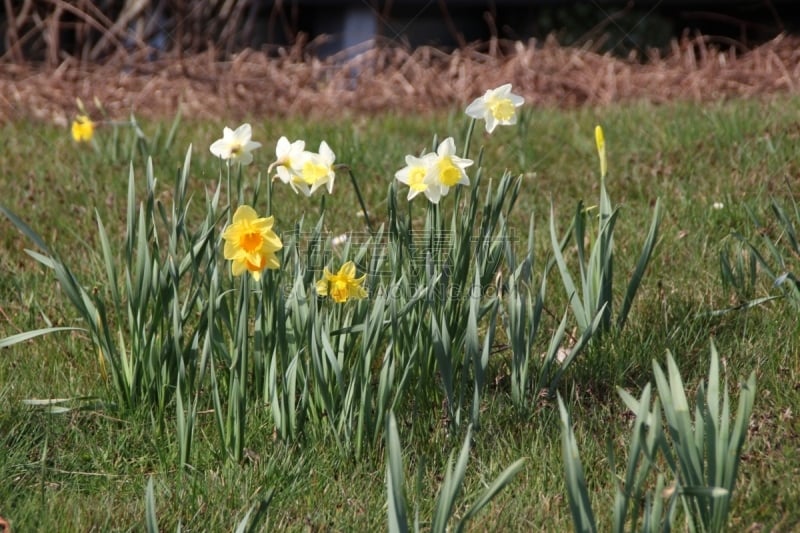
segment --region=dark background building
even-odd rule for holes
[[[632,50],[667,46],[670,40],[687,32],[700,33],[745,46],[751,46],[773,38],[783,32],[791,32],[800,27],[800,2],[792,0],[632,0],[625,2],[608,0],[364,0],[294,0],[283,3],[265,3],[261,9],[281,11],[271,15],[273,19],[282,19],[284,32],[279,38],[290,41],[300,34],[312,39],[325,35],[319,42],[319,50],[323,55],[359,44],[368,39],[411,46],[432,45],[450,48],[494,37],[513,40],[543,39],[552,34],[564,45],[592,45],[602,49],[624,54]]]
[[[282,47],[299,46],[307,53],[328,56],[345,51],[345,56],[369,46],[392,45],[410,47],[433,45],[448,49],[494,38],[526,41],[554,35],[561,44],[585,46],[622,55],[667,46],[671,40],[685,33],[708,35],[724,44],[746,48],[800,28],[800,0],[373,0],[96,0],[92,2],[71,2],[6,0],[0,21],[2,59],[8,61],[42,61],[57,65],[69,57],[85,61],[102,61],[121,49],[132,50],[147,48],[150,57],[168,53],[188,54],[213,50],[220,58],[247,47],[279,54]]]

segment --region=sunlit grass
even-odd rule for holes
[[[527,247],[529,218],[534,212],[538,269],[549,250],[547,219],[551,199],[557,207],[557,224],[564,231],[579,199],[590,205],[599,197],[593,127],[600,122],[605,130],[609,164],[608,190],[621,212],[615,240],[619,286],[631,275],[657,197],[665,204],[661,239],[625,328],[591,345],[570,370],[560,390],[571,410],[577,438],[599,519],[608,521],[614,489],[605,464],[607,441],[621,454],[631,422],[614,390],[621,385],[637,396],[650,375],[652,358],[663,362],[666,348],[672,352],[687,384],[695,385],[708,367],[708,339],[713,337],[732,384],[756,370],[759,392],[732,508],[731,528],[743,530],[757,523],[791,529],[800,519],[792,504],[800,495],[793,480],[800,466],[797,449],[800,367],[796,311],[781,299],[745,312],[713,317],[708,312],[737,303],[720,282],[718,256],[731,231],[753,232],[743,205],[766,214],[770,194],[785,199],[784,177],[798,176],[800,101],[787,99],[735,102],[699,107],[691,104],[645,105],[566,112],[528,109],[520,128],[500,128],[489,138],[476,129],[472,152],[485,145],[483,188],[498,181],[504,170],[523,175],[521,194],[510,220],[518,250]],[[212,413],[200,412],[197,423],[195,457],[188,472],[178,475],[175,459],[179,445],[171,431],[156,432],[147,412],[124,415],[93,407],[54,417],[22,405],[23,398],[110,396],[87,338],[77,333],[42,338],[2,350],[0,364],[0,514],[21,529],[53,530],[66,523],[82,529],[139,529],[144,522],[144,486],[153,475],[161,528],[230,529],[268,489],[275,488],[266,529],[380,530],[386,526],[384,451],[371,447],[358,461],[340,455],[332,438],[310,437],[288,444],[275,437],[268,409],[254,412],[248,425],[244,465],[221,464]],[[2,202],[27,220],[85,280],[102,280],[103,264],[86,258],[99,247],[95,210],[113,241],[123,241],[128,163],[96,155],[89,145],[75,145],[67,130],[28,122],[2,125]],[[464,488],[469,503],[514,460],[526,458],[521,474],[471,524],[475,529],[566,530],[571,525],[564,486],[557,407],[545,402],[521,419],[511,402],[506,371],[511,363],[508,350],[496,349],[489,360],[498,381],[488,382]],[[246,175],[266,174],[278,136],[306,139],[311,148],[326,140],[357,177],[374,223],[385,223],[387,189],[406,154],[432,150],[431,139],[452,134],[460,146],[465,132],[460,111],[426,118],[383,116],[346,122],[312,123],[251,119],[255,139],[263,143]],[[0,338],[48,325],[73,325],[78,318],[50,274],[21,250],[32,245],[3,217],[0,228]],[[455,431],[447,426],[445,407],[424,413],[409,408],[396,414],[403,448],[409,509],[418,504],[421,517],[430,517],[448,455],[462,445],[465,427]],[[154,156],[155,174],[167,195],[188,143],[195,143],[189,184],[193,210],[202,213],[206,191],[215,188],[221,165],[207,149],[224,125],[183,119],[172,149]],[[366,231],[354,189],[339,175],[334,196],[326,201],[325,232]],[[286,231],[299,215],[317,220],[320,198],[306,199],[277,184],[272,193],[277,232]],[[544,327],[556,328],[567,303],[557,277],[550,275]],[[425,221],[424,204],[417,200],[409,207],[415,221]],[[170,129],[167,122],[141,124],[145,133]],[[755,290],[762,297],[771,290],[771,280],[760,280]],[[133,170],[144,176],[144,159],[136,157]],[[544,354],[549,330],[539,343]]]

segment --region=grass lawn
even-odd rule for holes
[[[599,122],[605,131],[609,163],[608,192],[620,210],[615,234],[617,305],[640,251],[657,197],[665,206],[659,241],[625,328],[596,339],[569,367],[558,388],[569,409],[601,530],[608,530],[615,485],[608,468],[608,446],[623,464],[632,420],[615,390],[621,386],[636,396],[652,377],[652,359],[663,364],[667,349],[673,354],[690,392],[708,372],[710,341],[715,342],[734,396],[751,371],[756,373],[757,393],[729,518],[730,530],[792,530],[800,525],[800,446],[800,323],[797,309],[787,297],[720,316],[710,312],[778,292],[768,277],[759,273],[755,286],[736,291],[722,285],[719,254],[737,244],[732,231],[754,240],[764,233],[781,236],[770,210],[771,198],[788,207],[800,173],[800,99],[776,97],[705,105],[678,103],[564,111],[526,109],[520,126],[500,128],[488,137],[479,122],[472,139],[472,157],[484,146],[482,187],[495,186],[504,170],[523,175],[519,199],[509,217],[512,243],[520,250],[527,247],[529,222],[533,215],[537,270],[550,253],[549,212],[552,201],[558,229],[566,231],[578,200],[595,206],[599,188],[593,128]],[[0,512],[16,531],[142,530],[145,519],[145,487],[152,476],[159,527],[163,530],[231,531],[259,499],[272,489],[264,530],[373,531],[387,528],[385,447],[380,438],[358,454],[340,451],[332,434],[316,430],[286,441],[277,436],[269,407],[255,404],[248,412],[245,461],[227,462],[220,452],[213,404],[206,400],[198,411],[190,466],[181,471],[174,405],[160,421],[148,409],[119,410],[86,402],[66,413],[52,414],[23,403],[25,399],[89,397],[113,403],[112,385],[103,376],[90,338],[79,332],[60,332],[0,349]],[[96,221],[97,213],[114,244],[124,239],[129,166],[124,145],[119,154],[74,143],[66,130],[31,122],[2,124],[0,201],[27,222],[73,269],[88,291],[102,290],[105,276]],[[525,457],[521,472],[468,526],[473,531],[566,531],[572,526],[564,479],[559,411],[552,397],[521,411],[510,402],[510,351],[500,325],[491,354],[461,502],[471,502],[508,464]],[[278,137],[303,138],[314,151],[323,139],[354,172],[374,223],[387,223],[387,189],[407,155],[430,150],[434,135],[463,141],[467,122],[461,111],[426,117],[383,115],[327,123],[251,118],[255,139],[264,145],[244,172],[246,192],[272,161]],[[83,325],[52,273],[23,252],[34,245],[4,217],[0,217],[0,338],[41,327]],[[407,399],[396,406],[409,507],[428,525],[450,455],[460,449],[467,427],[447,424],[444,407],[420,410]],[[146,136],[162,135],[152,157],[160,201],[171,202],[171,184],[191,142],[194,147],[189,179],[190,215],[202,222],[205,196],[216,188],[221,166],[208,149],[226,124],[183,119],[170,148],[161,146],[172,121],[142,123]],[[334,195],[325,198],[325,233],[367,232],[358,200],[346,173],[338,173]],[[277,233],[289,232],[300,216],[312,227],[322,207],[319,193],[307,199],[276,182],[271,198]],[[557,270],[549,273],[543,328],[532,350],[542,354],[568,303]],[[421,195],[407,206],[403,187],[397,201],[416,229],[425,223],[426,201]],[[143,191],[145,160],[137,154],[132,167]],[[785,270],[799,272],[798,255],[785,252]],[[95,133],[100,146],[111,142],[108,125]],[[766,224],[758,232],[748,214],[748,208]]]

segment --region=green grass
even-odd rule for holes
[[[510,220],[520,247],[527,243],[528,219],[535,213],[537,261],[543,262],[548,245],[547,215],[552,198],[561,230],[566,228],[579,198],[592,206],[600,195],[592,128],[602,123],[609,152],[609,194],[622,209],[616,234],[617,275],[625,278],[632,269],[657,197],[666,208],[659,244],[625,328],[591,345],[567,374],[559,390],[568,403],[600,523],[608,523],[614,488],[606,464],[606,442],[613,443],[618,458],[623,456],[630,421],[614,387],[623,386],[635,395],[651,377],[651,360],[671,350],[691,391],[708,368],[709,338],[714,339],[732,384],[756,370],[758,393],[730,519],[731,531],[757,525],[787,531],[800,524],[799,452],[796,444],[800,431],[800,321],[789,303],[781,299],[748,311],[713,317],[708,312],[738,303],[720,282],[718,255],[732,231],[753,234],[744,206],[766,214],[770,195],[787,200],[786,177],[791,181],[800,173],[800,99],[780,98],[699,106],[694,104],[640,105],[576,111],[526,110],[526,128],[499,128],[491,138],[476,129],[471,155],[484,145],[485,176],[499,179],[503,170],[524,174],[521,197]],[[1,350],[0,362],[0,512],[18,531],[99,530],[142,530],[145,514],[145,486],[152,475],[161,530],[231,530],[258,498],[274,488],[265,529],[367,531],[386,528],[384,448],[370,448],[360,460],[340,455],[333,440],[309,437],[288,445],[274,437],[268,408],[253,411],[248,428],[248,461],[236,466],[221,461],[212,413],[200,414],[192,469],[181,474],[176,467],[178,444],[170,423],[160,432],[146,412],[122,413],[93,407],[53,416],[22,404],[24,398],[114,397],[99,374],[96,352],[81,334],[58,333]],[[114,240],[123,238],[128,163],[97,156],[89,146],[75,146],[66,130],[29,122],[0,125],[1,201],[28,222],[86,280],[104,279],[102,264],[87,259],[98,246],[95,209]],[[471,524],[472,530],[562,531],[572,527],[564,487],[557,406],[547,403],[522,416],[514,410],[509,397],[509,355],[501,350],[493,356],[465,486],[466,501],[470,501],[507,466],[520,457],[527,458],[521,473]],[[251,119],[255,139],[265,144],[245,174],[251,180],[272,161],[274,143],[280,135],[305,139],[312,150],[324,139],[357,176],[375,222],[385,221],[387,187],[407,154],[430,149],[433,135],[454,136],[461,147],[465,120],[456,113],[431,117],[380,116],[328,123]],[[33,246],[3,217],[0,227],[0,338],[48,325],[76,325],[77,316],[49,273],[22,251]],[[407,499],[428,520],[449,454],[460,448],[464,430],[449,431],[439,411],[424,413],[397,412],[405,466]],[[200,209],[205,190],[215,187],[220,165],[207,150],[225,124],[183,120],[172,148],[154,156],[155,174],[166,191],[183,159],[185,146],[195,143],[190,188]],[[331,234],[365,230],[354,191],[343,173],[338,175],[334,196],[326,198],[326,228]],[[316,221],[320,196],[307,200],[276,184],[273,203],[277,231],[286,231],[300,214]],[[546,326],[556,326],[566,303],[556,272],[549,279]],[[410,206],[415,220],[425,220],[421,197]],[[142,124],[146,134],[170,128],[167,122]],[[755,290],[760,297],[772,290],[763,278]],[[145,176],[141,157],[133,161],[137,177]]]

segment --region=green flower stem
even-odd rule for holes
[[[468,160],[468,156],[471,142],[471,137],[472,137],[476,121],[476,119],[472,118],[469,123],[464,143],[464,149],[462,157]]]
[[[267,180],[267,207],[266,216],[272,216],[272,202],[273,184],[273,180],[268,175]]]
[[[350,167],[345,165],[342,165],[337,168],[341,168],[347,170],[352,182],[361,208],[364,215],[366,224],[371,234],[374,234],[374,229],[371,223],[366,205],[361,192],[356,178]]]
[[[231,379],[229,393],[227,439],[228,453],[237,463],[242,460],[244,452],[244,443],[246,428],[246,415],[248,396],[247,392],[248,380],[248,359],[249,353],[248,336],[250,286],[249,274],[245,273],[241,279],[235,337],[232,341],[234,343],[232,352],[233,356],[230,369]]]
[[[227,181],[227,200],[228,205],[227,220],[227,224],[230,225],[232,217],[232,200],[231,202],[232,194],[232,189],[231,174],[230,163],[226,161]]]

